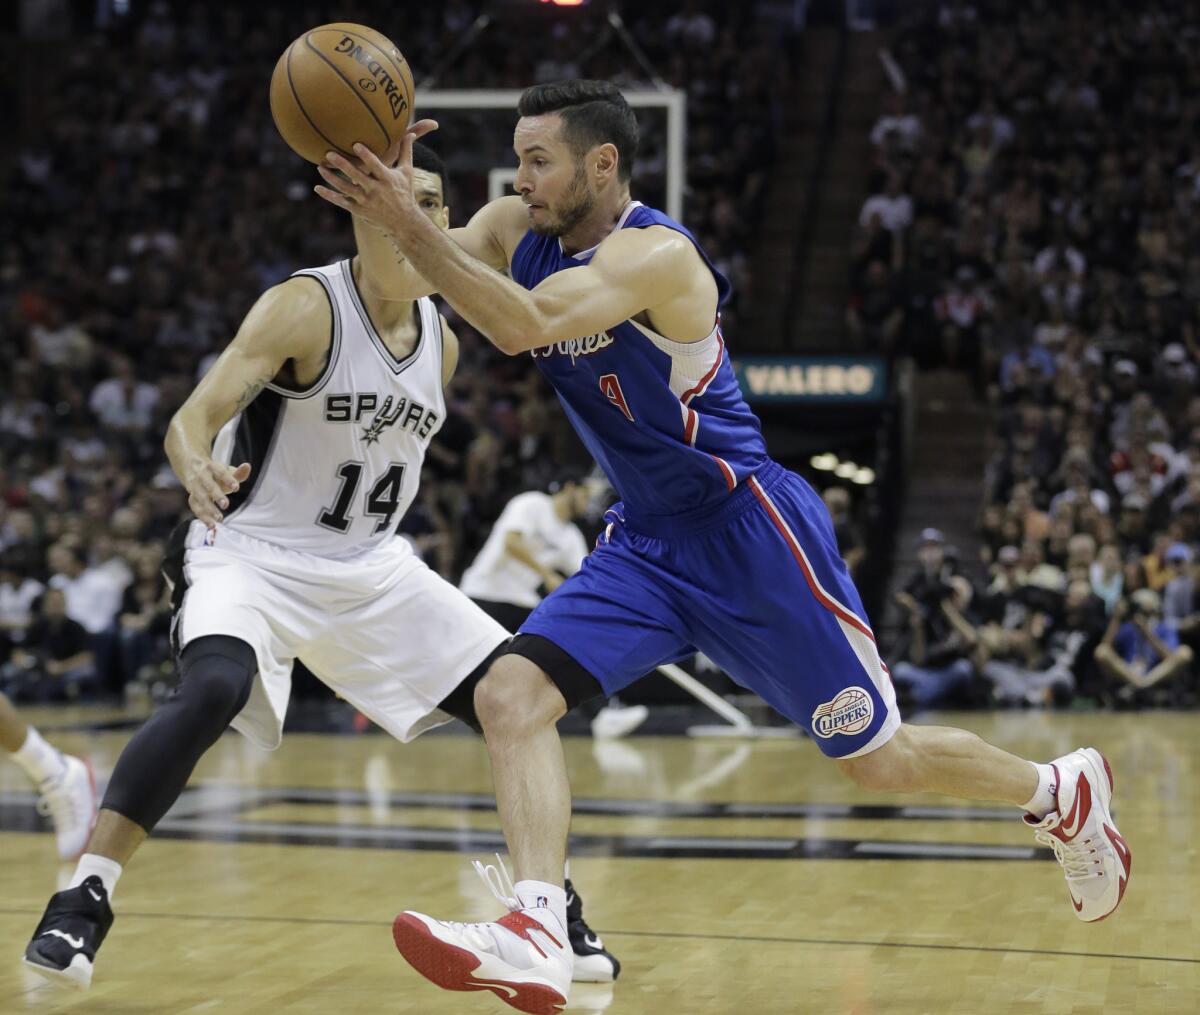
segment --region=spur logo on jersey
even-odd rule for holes
[[[837,734],[855,735],[870,727],[874,714],[873,700],[867,691],[857,685],[842,690],[834,699],[818,706],[811,717],[814,734],[827,740]]]
[[[534,358],[549,358],[555,354],[570,356],[573,366],[577,358],[596,353],[609,346],[614,342],[614,337],[608,332],[601,332],[587,337],[561,341],[548,346],[530,350]]]
[[[405,397],[386,396],[380,404],[379,394],[373,392],[329,394],[325,398],[325,421],[331,423],[349,423],[360,424],[367,413],[373,413],[363,430],[363,440],[368,444],[377,443],[388,429],[394,426],[407,430],[424,439],[429,437],[438,420],[438,414],[420,404]]]

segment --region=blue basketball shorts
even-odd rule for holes
[[[669,517],[641,518],[618,503],[608,514],[612,523],[581,569],[541,603],[519,630],[551,640],[596,678],[607,696],[617,693],[660,664],[703,652],[740,685],[756,693],[783,716],[809,731],[825,755],[842,758],[870,753],[888,741],[900,724],[894,691],[856,590],[840,556],[829,515],[821,499],[804,480],[772,461],[742,483],[718,508]]]

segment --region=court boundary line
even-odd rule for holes
[[[1031,948],[896,941],[768,936],[620,930],[597,928],[597,933],[610,937],[629,937],[757,943],[929,950],[1048,956],[1072,958],[1162,962],[1180,964],[1200,964],[1200,957],[1160,956],[1117,953],[1099,953]],[[387,927],[384,922],[363,919],[290,916],[266,916],[188,913],[158,913],[121,910],[122,918],[151,919],[177,919],[198,921],[376,927]],[[0,907],[0,915],[39,916],[40,910]]]

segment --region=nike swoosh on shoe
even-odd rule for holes
[[[73,936],[57,929],[52,929],[45,932],[40,936],[56,936],[63,940],[77,950],[84,948],[84,940]]]
[[[1090,814],[1092,804],[1090,783],[1081,772],[1077,779],[1075,796],[1070,811],[1063,818],[1058,830],[1061,839],[1068,841],[1077,835]]]

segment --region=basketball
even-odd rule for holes
[[[293,41],[277,61],[270,84],[270,105],[275,124],[287,144],[307,161],[318,164],[331,149],[350,156],[354,143],[361,143],[380,155],[408,128],[414,97],[413,77],[407,62],[393,42],[370,27],[351,23],[331,23],[310,30]]]

